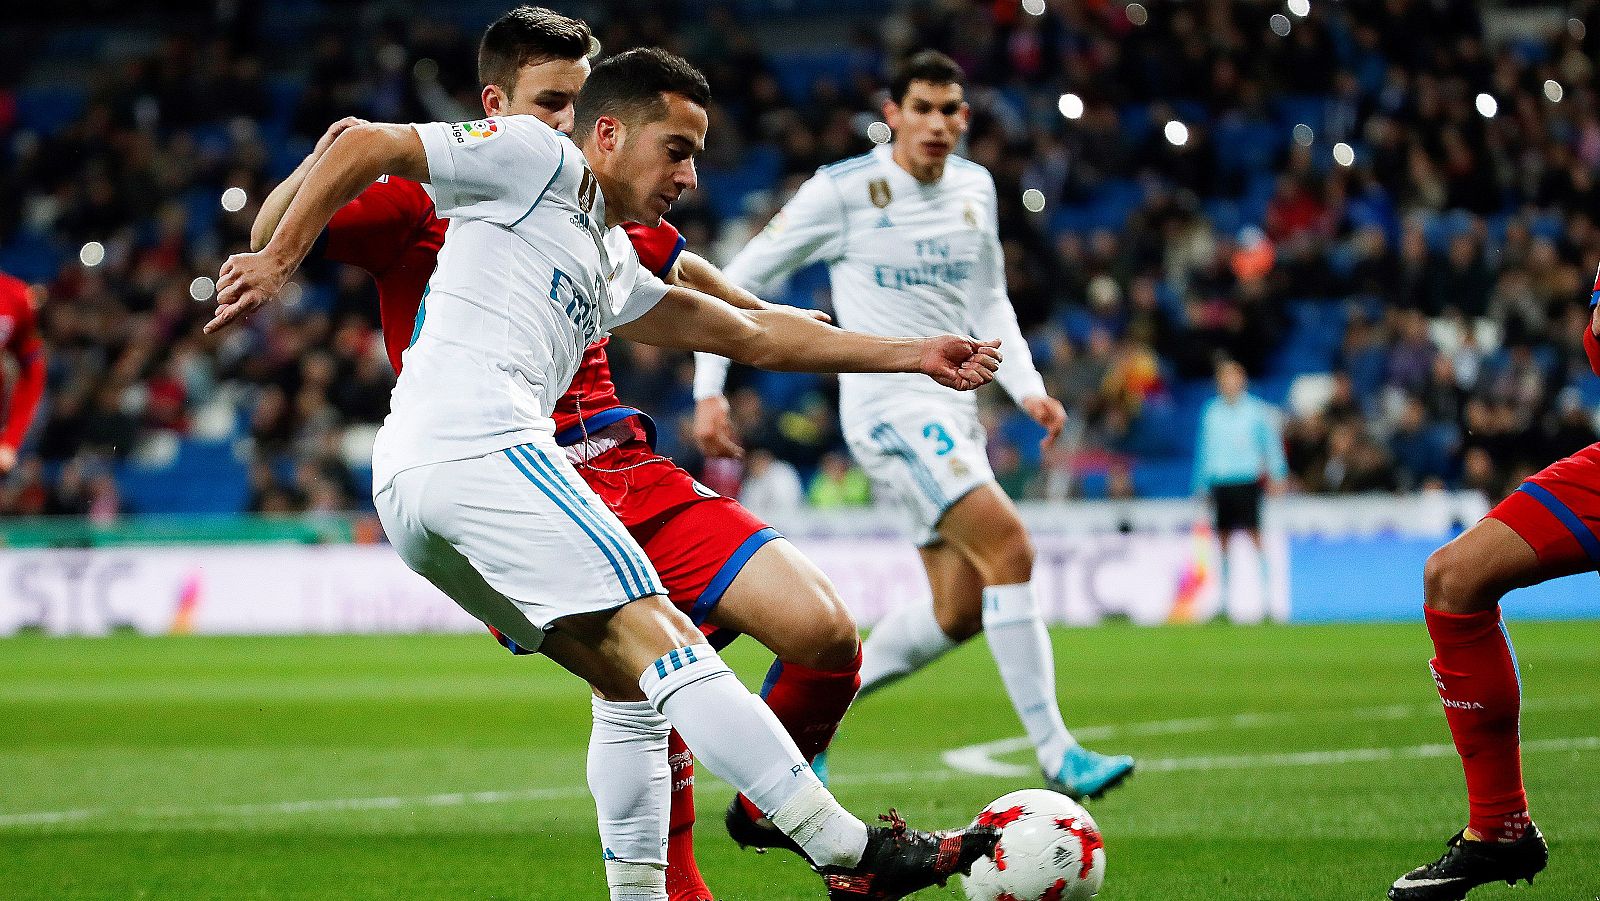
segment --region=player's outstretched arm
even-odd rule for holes
[[[265,199],[251,227],[251,250],[256,253],[266,246],[313,165],[317,162],[342,132],[356,125],[368,124],[365,120],[350,115],[333,123],[319,139],[311,152]]]
[[[339,208],[355,198],[380,175],[387,173],[424,182],[429,180],[428,162],[420,137],[411,125],[367,124],[347,128],[312,166],[270,241],[259,253],[235,254],[225,262],[219,275],[216,313],[203,331],[209,334],[245,316],[276,295],[307,254],[315,240]]]
[[[992,380],[1001,359],[997,341],[982,341],[951,335],[922,338],[896,338],[873,336],[837,329],[788,308],[749,311],[736,310],[692,289],[674,287],[648,312],[632,322],[614,328],[615,335],[658,346],[715,353],[760,368],[778,371],[841,372],[921,372],[947,387],[968,391]]]

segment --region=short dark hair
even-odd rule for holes
[[[515,83],[518,71],[525,65],[552,60],[579,60],[589,55],[593,43],[589,25],[581,20],[568,17],[542,7],[523,5],[509,10],[488,26],[480,41],[478,56],[478,75],[481,85],[496,84],[510,92]]]
[[[663,94],[677,94],[702,107],[709,107],[711,96],[709,85],[703,74],[685,59],[658,48],[638,48],[610,57],[594,67],[576,102],[574,135],[582,143],[601,116],[611,116],[629,125],[653,122],[665,117],[668,108]]]
[[[937,85],[964,84],[965,74],[959,65],[950,57],[936,50],[922,50],[907,58],[896,71],[890,85],[890,99],[897,104],[903,103],[912,81],[922,81]]]

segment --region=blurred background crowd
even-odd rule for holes
[[[1334,493],[1468,486],[1498,497],[1524,474],[1593,441],[1600,390],[1580,347],[1592,267],[1600,260],[1600,126],[1595,93],[1600,3],[1556,7],[1427,0],[1108,2],[1101,0],[929,0],[872,6],[829,0],[553,4],[593,23],[606,51],[661,44],[703,65],[716,98],[700,187],[670,217],[702,255],[725,262],[816,167],[867,150],[890,67],[906,50],[936,46],[965,65],[974,113],[966,154],[995,174],[1011,296],[1047,383],[1073,418],[1064,440],[1042,451],[1037,428],[990,388],[983,397],[996,473],[1008,493],[1029,498],[1187,496],[1196,425],[1219,356],[1244,363],[1255,394],[1283,408],[1290,491]],[[258,204],[334,119],[457,120],[477,117],[476,36],[504,3],[433,6],[342,0],[208,4],[72,1],[12,16],[0,48],[0,269],[45,287],[39,318],[48,351],[48,389],[18,467],[0,486],[0,514],[340,510],[369,508],[368,453],[393,380],[378,336],[376,294],[364,273],[329,265],[306,268],[279,306],[220,338],[202,336],[213,277],[226,254],[244,249]],[[868,504],[871,490],[843,453],[830,379],[734,370],[732,412],[752,453],[742,466],[706,466],[706,481],[727,490],[744,481],[753,508]],[[663,451],[701,472],[688,430],[692,364],[685,355],[613,343],[619,396],[658,419]],[[810,269],[777,301],[828,307],[826,272]]]

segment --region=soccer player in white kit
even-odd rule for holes
[[[591,750],[591,787],[598,806],[611,898],[665,900],[668,769],[664,751],[670,721],[701,760],[757,804],[823,874],[831,899],[890,899],[941,882],[992,849],[998,834],[990,826],[937,834],[908,830],[902,821],[871,829],[837,805],[768,709],[742,686],[686,616],[671,605],[647,557],[557,448],[550,410],[571,379],[585,347],[606,332],[662,346],[711,350],[771,368],[919,372],[962,390],[988,382],[999,359],[995,344],[957,337],[879,338],[840,331],[794,311],[741,311],[687,288],[669,288],[640,265],[620,222],[657,223],[680,194],[695,185],[694,156],[703,146],[710,94],[703,77],[686,62],[662,51],[638,49],[597,65],[578,102],[576,145],[532,116],[495,117],[461,124],[359,125],[345,131],[314,165],[270,242],[260,253],[235,255],[223,266],[211,332],[246,315],[277,293],[335,212],[384,172],[429,184],[449,227],[374,454],[375,503],[388,536],[406,563],[479,618],[525,648],[536,648],[587,681],[610,706],[619,739]]]
[[[895,141],[872,152],[821,168],[724,270],[730,278],[758,295],[799,267],[818,261],[828,262],[836,317],[843,327],[878,334],[982,333],[999,335],[1008,350],[996,378],[1023,410],[1056,438],[1066,418],[1061,404],[1046,393],[1007,298],[993,178],[984,168],[952,154],[969,121],[960,68],[944,54],[926,50],[913,56],[894,80],[884,112]],[[901,606],[871,631],[863,649],[862,696],[921,667],[982,630],[1049,786],[1077,798],[1097,796],[1127,778],[1135,764],[1130,757],[1101,755],[1078,745],[1064,724],[1057,702],[1052,654],[1031,581],[1034,550],[1016,509],[996,483],[987,459],[975,398],[906,374],[840,375],[841,424],[851,452],[881,491],[898,498],[908,510],[932,589],[932,604]],[[722,395],[728,361],[701,353],[696,360],[696,435],[707,454],[737,451]]]

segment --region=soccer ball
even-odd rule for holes
[[[991,803],[978,815],[978,824],[998,826],[1001,832],[992,857],[979,858],[963,882],[968,901],[1078,901],[1096,896],[1103,882],[1105,867],[1105,852],[1099,829],[1086,810],[1064,795],[1042,789],[1029,789],[1009,793]]]

